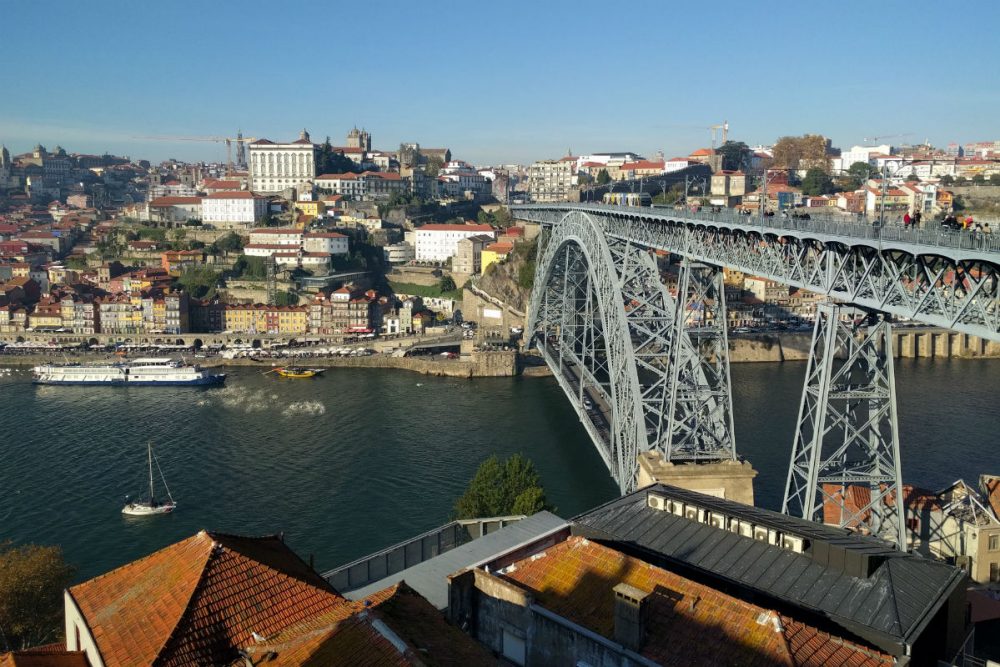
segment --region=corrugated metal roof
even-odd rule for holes
[[[895,550],[842,529],[826,526],[773,512],[664,485],[642,489],[576,517],[573,522],[621,543],[633,545],[718,579],[821,614],[848,630],[886,647],[911,643],[923,628],[925,622],[943,603],[947,595],[964,581],[964,574],[956,568]],[[835,545],[849,552],[878,557],[877,565],[867,577],[844,572],[844,568],[814,560],[812,552],[802,554],[647,506],[647,493],[659,492],[667,497],[689,501],[705,509],[810,539],[812,550],[819,541]]]
[[[343,594],[350,600],[360,600],[403,580],[438,609],[445,609],[448,605],[448,593],[447,576],[467,568],[491,560],[495,557],[548,534],[569,526],[567,521],[551,513],[543,511],[432,558],[382,579]]]

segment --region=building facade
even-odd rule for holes
[[[289,143],[277,143],[264,138],[249,144],[249,164],[251,184],[251,191],[265,193],[279,193],[289,188],[301,189],[305,187],[311,188],[311,184],[316,175],[316,159],[320,148],[312,142],[307,131],[303,130],[297,140]]]
[[[454,256],[457,250],[457,245],[460,240],[477,235],[484,235],[494,240],[496,235],[494,228],[488,225],[475,224],[469,225],[445,224],[428,224],[416,229],[415,253],[417,261],[436,261],[443,262]]]
[[[576,162],[567,160],[544,160],[535,162],[529,167],[528,176],[528,190],[531,200],[536,202],[565,201],[571,188]]]
[[[254,226],[259,223],[268,212],[269,201],[264,197],[259,196],[247,191],[221,191],[206,196],[202,200],[202,206],[201,213],[203,222],[214,227],[229,229],[246,229]]]

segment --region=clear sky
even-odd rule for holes
[[[480,164],[497,164],[608,150],[683,154],[711,142],[707,126],[729,120],[731,139],[768,144],[783,134],[822,133],[844,148],[873,135],[911,134],[894,142],[930,140],[935,144],[1000,139],[1000,1],[979,1],[706,2],[460,1],[303,2],[280,0],[138,2],[134,0],[0,0],[0,141],[18,153],[40,142],[82,152],[110,152],[151,159],[223,160],[226,152],[220,143],[147,140],[148,135],[235,135],[293,139],[303,126],[319,141],[329,134],[336,146],[354,124],[369,128],[376,148],[395,149],[403,141],[451,148],[455,156]]]

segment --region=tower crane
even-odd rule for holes
[[[712,125],[707,128],[711,131],[712,143],[712,150],[714,151],[716,147],[716,130],[722,129],[722,144],[727,143],[728,133],[728,121],[724,121],[722,124]]]
[[[227,173],[231,174],[233,171],[232,148],[235,143],[237,150],[237,160],[241,165],[245,165],[245,144],[256,141],[257,137],[243,137],[240,130],[235,137],[205,136],[185,136],[165,135],[145,136],[137,138],[161,141],[191,141],[225,143],[227,155]]]
[[[865,137],[863,140],[866,142],[870,142],[874,143],[882,139],[902,138],[903,137],[913,136],[913,133],[899,133],[901,134],[887,135],[881,135],[869,137]]]

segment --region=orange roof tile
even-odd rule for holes
[[[63,645],[52,645],[8,653],[0,655],[0,667],[89,667],[85,653],[78,651],[66,651]]]
[[[350,605],[276,537],[249,538],[203,532],[108,573],[68,589],[84,618],[108,667],[155,663],[164,665],[225,664],[238,657],[238,648],[252,641],[252,632],[268,636],[311,616],[343,607],[346,618]]]
[[[614,587],[621,582],[651,594],[647,601],[651,605],[646,640],[640,651],[645,657],[665,665],[718,664],[763,665],[809,665],[830,664],[810,660],[809,656],[836,655],[845,659],[835,664],[892,665],[890,657],[863,648],[779,616],[775,613],[580,537],[573,537],[515,565],[503,577],[530,590],[541,605],[571,621],[609,638],[614,636]],[[865,658],[876,656],[873,662],[857,661],[856,653]]]

